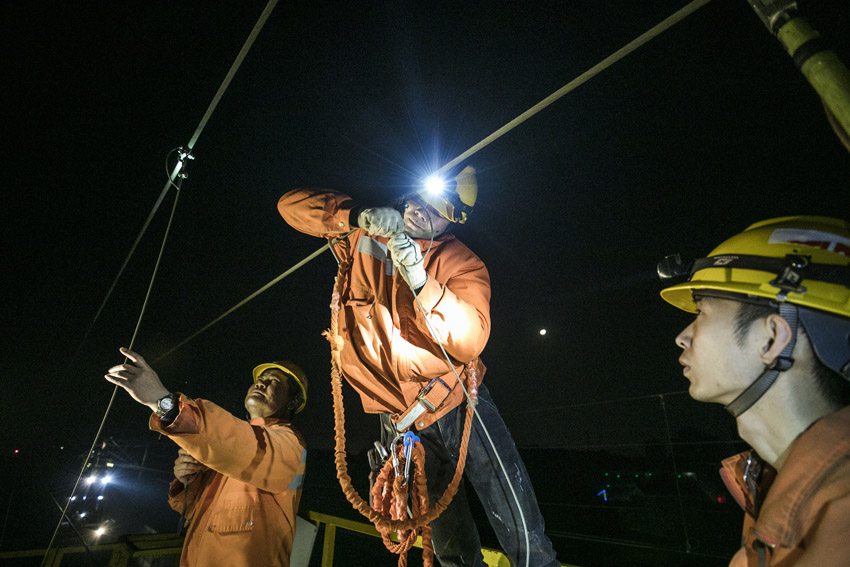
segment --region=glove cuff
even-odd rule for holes
[[[362,228],[359,224],[359,216],[362,211],[366,207],[358,205],[349,210],[349,226],[353,228]]]

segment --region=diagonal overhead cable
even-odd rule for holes
[[[185,154],[189,155],[244,59],[275,6],[278,0],[270,0],[255,25],[234,61],[184,150]],[[178,162],[161,191],[142,227],[112,283],[100,305],[81,342],[85,342],[102,312],[142,238],[177,176],[183,163]]]
[[[471,156],[582,84],[603,71],[708,3],[711,0],[694,0],[592,67],[479,142],[440,168],[436,173],[442,174]],[[209,323],[173,347],[154,361],[155,362],[169,355],[280,281],[295,271],[330,247],[330,243],[323,246],[301,261],[226,311]]]
[[[265,8],[236,58],[186,147],[179,150],[180,159],[169,175],[168,179],[145,222],[104,299],[83,339],[87,337],[109,298],[146,230],[171,186],[176,188],[177,192],[156,262],[130,344],[132,349],[142,321],[164,251],[168,235],[175,215],[181,184],[186,175],[182,173],[187,159],[191,159],[191,151],[234,76],[276,4],[278,0],[269,0]],[[41,562],[43,567],[48,558],[72,498],[81,481],[110,412],[118,389],[116,384],[90,449],[87,454],[73,488],[66,503]]]
[[[436,173],[441,174],[446,172],[511,130],[547,107],[562,97],[620,60],[691,14],[711,0],[694,0],[655,26],[639,36],[524,112],[440,168]]]

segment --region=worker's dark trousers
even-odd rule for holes
[[[526,567],[526,549],[525,534],[514,498],[478,420],[474,417],[464,475],[474,488],[481,501],[502,548],[518,567]],[[477,409],[493,441],[512,484],[525,518],[529,543],[529,567],[554,567],[559,565],[550,541],[544,532],[544,522],[527,471],[511,437],[486,387],[480,385]],[[477,530],[467,502],[463,482],[449,507],[432,524],[433,543],[438,560],[443,567],[486,567],[480,551],[481,546]],[[431,507],[441,497],[455,472],[462,435],[466,406],[465,402],[430,426],[417,432],[426,451],[425,464]],[[381,415],[385,442],[391,431],[388,413]]]

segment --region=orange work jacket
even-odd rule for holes
[[[464,380],[464,365],[472,363],[480,380],[486,370],[478,358],[488,339],[490,330],[490,283],[488,271],[480,259],[450,233],[441,234],[426,253],[430,240],[416,240],[422,249],[427,280],[418,296],[424,311],[420,310],[410,289],[388,256],[387,238],[370,236],[363,229],[358,229],[333,247],[337,257],[352,264],[340,302],[338,330],[345,343],[341,352],[342,374],[360,395],[364,410],[369,413],[400,413],[413,404],[422,386],[435,377],[441,377],[455,387],[449,397],[436,412],[422,414],[413,425],[418,428],[426,427],[462,402],[463,392],[453,379],[453,373],[427,327],[426,316],[434,328],[458,375]],[[338,237],[351,230],[349,214],[355,204],[348,196],[335,191],[320,189],[297,189],[286,194],[279,200],[278,210],[288,224],[299,231],[314,236],[328,238]]]
[[[761,503],[757,511],[754,499],[743,478],[748,452],[724,460],[721,476],[732,494],[746,512],[743,530],[743,545],[730,564],[735,567],[850,566],[850,406],[817,421],[794,441],[779,473],[752,453],[749,458],[762,468],[762,480],[756,487]]]
[[[180,566],[212,566],[245,567],[288,566],[294,538],[295,523],[305,468],[306,452],[302,438],[285,420],[254,418],[250,423],[237,418],[212,402],[199,399],[192,400],[180,395],[180,414],[170,426],[163,427],[157,415],[150,416],[150,429],[165,434],[205,466],[189,484],[188,490],[176,479],[170,484],[169,503],[177,512],[185,512],[188,525]]]

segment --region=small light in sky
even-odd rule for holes
[[[76,495],[70,497],[70,501],[75,501],[77,497]]]
[[[114,467],[114,463],[112,462],[107,462],[106,465],[107,468],[112,468]]]
[[[104,534],[106,530],[102,526],[95,531],[96,536],[98,536],[98,537]]]
[[[436,195],[441,194],[445,186],[445,182],[440,177],[436,176],[432,176],[427,178],[425,182],[425,186],[429,193]]]
[[[94,483],[97,479],[97,476],[95,475],[91,475],[85,479],[86,483],[86,484],[90,485]]]
[[[97,498],[98,502],[99,501],[103,500],[104,496],[103,495],[99,495]]]
[[[539,330],[539,334],[542,336],[545,336],[547,334],[547,330],[544,328]]]
[[[19,454],[20,452],[20,450],[19,449],[15,449],[13,453],[15,454]]]
[[[86,516],[86,512],[84,511],[80,511],[79,514],[80,518],[84,518]]]

